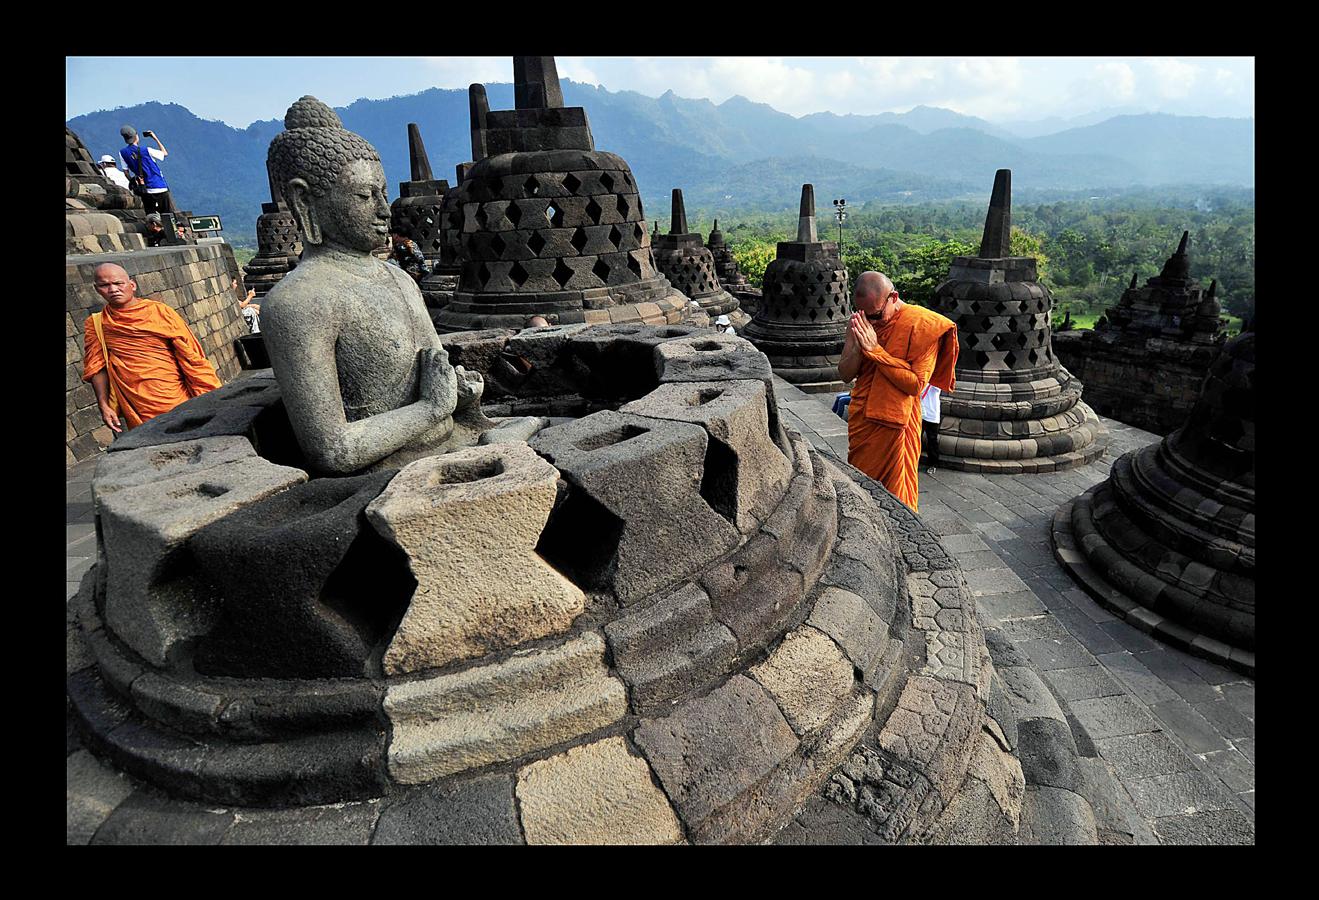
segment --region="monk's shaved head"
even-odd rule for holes
[[[860,294],[873,298],[884,299],[894,289],[891,279],[883,273],[872,271],[866,271],[859,276],[854,288],[854,295]]]
[[[94,272],[94,276],[96,280],[111,279],[115,276],[122,276],[122,280],[131,280],[129,273],[120,265],[113,263],[104,263],[97,266]]]
[[[137,285],[129,273],[122,266],[112,263],[104,263],[97,266],[94,272],[94,286],[96,290],[105,301],[115,307],[122,307],[135,302]]]

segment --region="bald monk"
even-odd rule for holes
[[[925,308],[904,304],[887,275],[869,270],[858,277],[852,294],[856,312],[852,315],[839,367],[841,381],[856,379],[849,406],[849,463],[880,482],[915,512],[918,508],[918,466],[921,436],[920,396],[929,383],[945,391],[952,391],[958,347],[956,324],[949,319]]]
[[[165,303],[136,296],[137,284],[120,265],[106,263],[95,268],[95,289],[107,303],[99,315],[108,361],[96,329],[96,315],[88,316],[84,324],[84,381],[92,382],[102,419],[117,434],[126,427],[133,428],[191,398],[221,386],[213,365],[207,360],[201,346],[177,312]]]

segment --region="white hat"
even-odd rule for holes
[[[715,319],[714,324],[719,325],[730,325],[731,321],[727,315],[720,315]]]
[[[103,164],[106,163],[115,163],[115,158],[107,154],[102,156],[98,161]]]

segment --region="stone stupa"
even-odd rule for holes
[[[979,256],[955,256],[948,279],[937,287],[932,308],[957,323],[960,346],[953,392],[943,393],[939,444],[940,466],[968,471],[1009,474],[1055,471],[1085,464],[1101,456],[1107,439],[1096,414],[1081,400],[1082,386],[1054,357],[1051,342],[1052,299],[1047,288],[1037,282],[1035,258],[1010,256],[1011,171],[1003,168],[997,171]]]
[[[717,276],[722,287],[739,300],[739,309],[749,316],[753,316],[760,303],[761,291],[751,285],[746,275],[742,272],[736,259],[727,244],[719,225],[718,219],[715,219],[713,228],[705,244],[714,262]]]
[[[778,243],[776,259],[765,269],[762,299],[753,320],[740,332],[768,356],[776,374],[807,392],[833,392],[844,388],[837,371],[852,310],[846,269],[840,258],[837,243],[819,240],[816,226],[813,184],[802,186],[797,239]]]
[[[434,178],[424,144],[417,123],[408,123],[410,171],[411,179],[399,184],[400,195],[391,205],[391,225],[416,243],[429,263],[441,260],[442,234],[441,208],[445,196],[450,189],[447,180]]]
[[[676,188],[672,190],[671,209],[671,224],[669,233],[651,239],[656,268],[680,291],[690,299],[698,303],[702,311],[713,321],[720,316],[727,316],[734,327],[739,329],[751,319],[739,309],[738,299],[722,287],[710,250],[706,249],[698,233],[689,233],[682,190]]]
[[[1100,414],[1164,436],[1182,424],[1194,405],[1209,366],[1225,336],[1215,281],[1206,289],[1190,275],[1189,232],[1184,232],[1176,252],[1167,260],[1159,274],[1137,288],[1136,274],[1116,305],[1109,307],[1103,320],[1092,330],[1079,330],[1052,337],[1056,358],[1086,384],[1086,402]]]
[[[687,299],[655,269],[638,189],[627,163],[616,155],[596,150],[584,108],[565,107],[553,57],[514,57],[516,110],[490,111],[482,85],[471,85],[473,164],[455,190],[462,207],[461,246],[462,276],[450,302],[433,317],[440,331],[461,331],[494,327],[520,328],[530,315],[544,315],[552,324],[681,323],[687,314]]]
[[[1254,675],[1255,625],[1255,338],[1253,321],[1242,334],[1226,342],[1210,367],[1197,401],[1183,426],[1159,442],[1118,458],[1107,480],[1062,506],[1053,520],[1055,551],[1061,563],[1097,601],[1133,625],[1182,649]]]
[[[297,266],[302,250],[302,245],[296,220],[283,198],[278,186],[267,170],[271,201],[262,204],[262,213],[255,222],[258,245],[257,254],[244,266],[244,287],[256,291],[256,301],[263,299],[273,286]]]

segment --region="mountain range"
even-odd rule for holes
[[[1254,120],[1147,114],[1119,114],[1095,123],[1094,119],[1025,121],[1000,125],[940,108],[919,106],[903,114],[839,115],[827,112],[795,117],[737,95],[722,103],[682,98],[670,91],[657,98],[563,80],[564,105],[586,107],[597,148],[617,153],[630,163],[651,214],[666,224],[669,189],[682,186],[688,208],[720,214],[795,209],[802,182],[814,182],[818,198],[846,196],[855,208],[869,202],[902,203],[987,197],[996,168],[1012,168],[1019,198],[1051,192],[1116,191],[1162,184],[1254,185]],[[284,126],[277,120],[257,121],[243,129],[200,118],[182,106],[154,102],[77,116],[67,122],[95,155],[118,152],[122,123],[157,131],[171,154],[162,167],[182,209],[224,217],[226,234],[236,244],[251,243],[261,203],[269,198],[264,158],[270,141]],[[406,123],[418,122],[436,176],[454,181],[454,166],[470,157],[467,91],[437,88],[381,100],[362,99],[338,110],[346,127],[361,134],[379,150],[392,193],[409,175]],[[487,84],[491,109],[513,108],[512,84]]]

